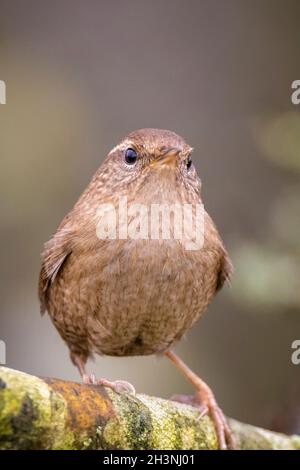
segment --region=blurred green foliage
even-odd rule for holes
[[[237,274],[235,278],[235,288],[232,294],[239,303],[246,303],[253,309],[267,311],[297,310],[300,306],[300,183],[300,112],[289,112],[277,117],[273,117],[262,123],[256,128],[255,136],[263,155],[281,170],[287,173],[286,183],[284,188],[280,190],[273,202],[263,228],[265,239],[262,243],[247,241],[237,243],[233,253]]]

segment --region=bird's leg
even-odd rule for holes
[[[86,367],[87,358],[77,354],[71,353],[70,355],[73,363],[77,368],[80,374],[83,383],[86,384],[95,385],[96,383],[96,379],[94,374],[87,374],[85,365]]]
[[[168,351],[164,353],[178,368],[183,374],[196,388],[196,395],[191,399],[182,398],[182,396],[176,396],[177,401],[188,403],[194,406],[200,407],[200,417],[207,413],[209,414],[215,425],[217,435],[220,449],[223,450],[235,448],[235,442],[232,433],[225,416],[219,407],[212,391],[205,382],[198,377],[173,351]]]
[[[113,390],[117,393],[127,393],[136,394],[135,389],[133,385],[126,381],[121,380],[117,380],[112,382],[104,378],[96,379],[95,374],[87,374],[85,366],[86,364],[86,359],[79,355],[71,354],[72,361],[78,369],[84,384],[97,385],[101,385],[105,387],[111,388]]]

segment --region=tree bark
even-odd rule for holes
[[[214,427],[209,417],[205,416],[200,419],[197,409],[170,401],[143,395],[120,395],[100,386],[87,385],[55,379],[42,379],[14,370],[0,367],[0,449],[68,449],[72,450],[89,449],[103,450],[108,449],[135,449],[186,450],[217,449],[218,445]],[[287,436],[238,422],[230,418],[230,423],[240,449],[300,449],[300,436]]]

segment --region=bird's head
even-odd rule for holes
[[[168,187],[174,191],[194,193],[195,196],[200,197],[200,192],[201,184],[192,161],[191,155],[193,150],[185,141],[182,137],[173,132],[165,130],[147,128],[132,132],[115,147],[111,150],[106,159],[100,168],[99,176],[107,182],[114,192],[140,191],[143,187],[145,192],[158,191],[164,187]]]

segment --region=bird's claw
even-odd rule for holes
[[[110,388],[114,391],[119,394],[126,393],[130,394],[135,395],[136,393],[134,386],[128,382],[123,380],[110,381],[104,378],[96,379],[95,375],[93,374],[87,375],[89,374],[84,374],[82,378],[84,384],[91,385],[99,385]]]
[[[233,450],[236,449],[236,443],[231,430],[228,424],[227,419],[221,409],[218,405],[214,397],[214,396],[208,398],[205,404],[207,408],[209,416],[210,416],[215,426],[215,428],[218,439],[220,450],[225,450],[229,449]]]
[[[114,391],[119,394],[127,393],[130,394],[135,395],[136,393],[134,386],[130,383],[126,381],[122,380],[117,380],[112,382],[106,379],[102,378],[97,381],[97,384],[106,387],[110,388]]]
[[[190,405],[197,408],[199,410],[199,414],[197,418],[199,420],[207,414],[210,416],[214,424],[219,444],[220,450],[236,449],[236,443],[231,430],[229,426],[226,418],[224,414],[218,405],[213,395],[207,395],[202,400],[201,393],[202,392],[198,392],[194,395],[175,395],[171,397],[171,400]]]

